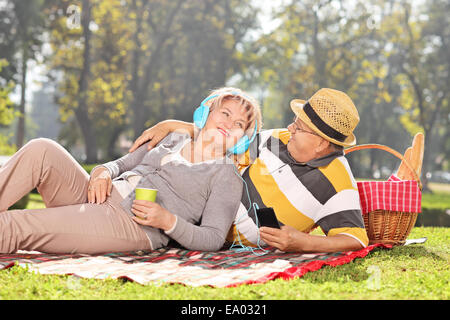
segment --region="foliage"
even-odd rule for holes
[[[450,73],[448,19],[448,1],[434,0],[413,6],[403,1],[372,0],[368,1],[285,1],[271,16],[279,22],[275,29],[247,45],[243,57],[247,64],[241,84],[258,90],[264,88],[267,92],[262,97],[265,123],[275,127],[285,127],[292,117],[288,102],[293,98],[306,99],[321,87],[332,87],[348,93],[359,110],[361,121],[355,132],[359,143],[378,143],[387,145],[402,153],[411,144],[413,135],[420,131],[425,132],[425,146],[424,173],[444,167],[448,168],[449,120],[449,86]],[[374,150],[355,154],[350,157],[351,166],[358,176],[369,177],[382,166],[393,168],[399,164],[397,159]]]
[[[398,99],[404,111],[400,119],[404,127],[412,134],[422,130],[425,134],[425,142],[424,169],[427,173],[433,166],[433,153],[441,154],[441,163],[443,155],[448,154],[448,150],[440,147],[436,148],[438,141],[448,136],[449,95],[450,77],[449,44],[450,34],[446,27],[450,22],[447,12],[450,8],[449,1],[433,0],[418,8],[420,15],[415,15],[412,7],[407,2],[399,6],[396,19],[397,23],[395,29],[391,29],[390,35],[393,46],[393,54],[398,72],[398,81],[402,89],[401,94]]]
[[[12,122],[13,118],[12,102],[9,98],[9,94],[11,91],[12,87],[12,83],[7,84],[7,85],[0,87],[0,125],[7,125]],[[0,72],[2,71],[2,67],[3,67],[8,64],[6,60],[2,59],[0,61]]]
[[[0,127],[9,125],[12,122],[14,115],[13,105],[9,98],[9,95],[11,91],[13,86],[11,82],[6,85],[0,87]],[[11,154],[15,151],[15,147],[8,145],[8,137],[4,135],[0,135],[0,154],[7,154],[5,155]],[[0,74],[3,66],[7,65],[7,61],[3,59],[0,59]]]
[[[48,57],[48,65],[58,84],[58,100],[63,121],[77,121],[85,144],[92,141],[98,144],[108,159],[116,156],[114,148],[119,136],[128,130],[136,137],[148,126],[169,117],[189,120],[193,110],[210,89],[225,85],[226,80],[236,71],[234,51],[236,46],[253,23],[255,11],[249,9],[249,1],[175,1],[171,2],[134,0],[124,1],[86,1],[91,13],[84,26],[82,18],[79,28],[67,29],[67,17],[64,12],[73,1],[64,1],[50,10],[54,17],[51,23],[50,41],[53,53]],[[82,94],[80,85],[82,77],[87,84]],[[84,107],[79,105],[81,95],[85,95]],[[84,15],[87,9],[83,7],[80,12]],[[92,134],[86,134],[86,130],[92,130]],[[95,156],[87,162],[96,161]],[[89,69],[85,60],[89,59]],[[77,131],[68,131],[72,135]]]
[[[176,0],[172,1],[116,0],[41,0],[32,2],[44,21],[29,20],[33,31],[28,39],[30,51],[36,56],[45,55],[47,74],[57,87],[56,98],[65,127],[60,138],[65,146],[85,145],[88,162],[105,161],[120,155],[118,142],[124,137],[133,139],[147,127],[167,117],[190,121],[194,109],[210,89],[229,84],[240,86],[255,95],[262,104],[265,128],[286,127],[292,117],[288,102],[293,98],[307,98],[321,87],[331,87],[347,92],[359,110],[361,121],[355,132],[359,143],[381,143],[402,152],[410,145],[414,134],[419,131],[425,132],[425,147],[424,172],[450,169],[450,111],[448,90],[450,78],[448,15],[449,3],[444,0],[417,2],[375,0],[361,1],[324,0],[282,1],[267,17],[274,27],[266,32],[259,20],[261,12],[257,1]],[[20,81],[20,45],[12,0],[0,10],[0,53],[10,63],[0,74],[1,79]],[[400,161],[375,150],[356,153],[349,158],[356,175],[369,177],[383,166],[395,168]],[[44,54],[42,40],[52,48]]]
[[[25,109],[26,99],[28,68],[28,62],[32,60],[37,61],[42,45],[42,35],[44,28],[45,22],[41,13],[41,9],[44,5],[44,0],[37,0],[30,2],[5,0],[2,4],[6,10],[1,10],[0,15],[3,19],[0,23],[0,32],[2,35],[2,40],[0,46],[0,52],[2,52],[2,57],[8,61],[8,65],[4,72],[0,74],[0,78],[3,78],[7,83],[12,80],[20,86],[20,103],[16,106],[17,110],[16,117],[18,118],[15,139],[16,146],[19,148],[24,144],[25,134],[25,121],[26,114]]]

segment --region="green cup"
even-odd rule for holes
[[[135,193],[135,199],[138,200],[145,200],[153,202],[155,202],[157,194],[157,189],[140,188],[136,188]]]

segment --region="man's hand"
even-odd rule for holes
[[[295,228],[285,225],[281,227],[281,229],[265,227],[260,227],[260,235],[262,240],[269,245],[279,249],[280,250],[286,252],[303,252],[303,248],[307,245],[308,235],[295,229]]]
[[[111,196],[112,186],[112,181],[109,172],[106,168],[100,167],[92,171],[91,175],[88,188],[88,203],[95,203],[100,204],[106,201],[107,196]]]
[[[194,125],[191,123],[175,120],[165,120],[144,131],[141,136],[137,138],[133,145],[129,150],[130,153],[134,151],[147,141],[150,141],[148,146],[148,150],[150,150],[154,147],[164,138],[170,133],[176,131],[184,134],[186,133],[193,137],[194,135]]]
[[[167,210],[163,208],[158,204],[150,201],[140,200],[134,200],[131,210],[137,217],[132,217],[134,221],[142,225],[150,226],[161,229],[165,231],[170,230],[174,226],[176,219],[174,215]]]
[[[286,225],[285,225],[278,229],[265,227],[261,227],[260,230],[261,239],[266,243],[285,252],[314,253],[319,252],[335,252],[361,250],[364,246],[356,239],[344,234],[339,234],[331,236],[313,235],[301,232],[294,228]]]
[[[134,151],[140,147],[143,144],[148,141],[150,141],[148,145],[148,150],[150,150],[154,147],[165,137],[171,132],[169,127],[163,122],[161,122],[144,131],[135,141],[133,145],[129,150],[130,153]]]

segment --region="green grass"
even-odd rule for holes
[[[422,194],[422,208],[432,209],[446,211],[444,210],[450,209],[450,195],[447,193],[439,192],[435,192],[431,194],[427,193]]]
[[[327,267],[292,280],[274,280],[262,285],[251,285],[234,288],[214,288],[206,287],[194,288],[181,285],[141,285],[136,283],[119,280],[104,280],[82,279],[71,276],[43,275],[34,274],[21,267],[16,266],[9,269],[0,271],[0,299],[108,299],[137,300],[142,299],[175,300],[179,299],[194,300],[200,299],[207,300],[217,299],[225,300],[248,299],[252,300],[303,299],[345,300],[360,299],[427,299],[446,300],[450,299],[450,228],[434,227],[415,227],[408,238],[428,237],[427,243],[389,249],[375,249],[365,258],[355,260],[351,263],[333,268]],[[424,204],[448,207],[450,196],[446,187],[439,186],[435,193],[428,200],[424,195]],[[28,208],[43,208],[44,205],[39,195],[31,194]],[[313,233],[320,234],[318,229]]]
[[[445,211],[450,209],[450,184],[436,183],[430,183],[429,186],[433,193],[422,193],[422,208],[425,208],[429,210],[434,210],[434,211],[438,210]]]
[[[413,228],[410,238],[428,237],[426,244],[397,247],[390,250],[377,249],[364,258],[355,260],[351,263],[336,267],[326,267],[293,280],[276,280],[260,285],[250,285],[233,288],[217,288],[203,287],[195,288],[179,285],[141,285],[136,283],[119,280],[104,280],[82,279],[71,276],[43,275],[34,274],[21,267],[16,266],[0,272],[0,299],[151,299],[171,300],[182,299],[192,300],[201,299],[207,300],[216,299],[225,300],[248,299],[254,300],[303,299],[431,299],[446,300],[450,298],[450,288],[449,284],[450,274],[450,228]]]

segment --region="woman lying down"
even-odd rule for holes
[[[240,203],[243,188],[240,176],[236,170],[233,159],[237,154],[245,152],[250,138],[256,134],[261,117],[260,109],[254,99],[234,88],[224,88],[211,92],[194,114],[194,121],[197,126],[197,134],[193,140],[188,133],[173,133],[167,137],[155,148],[148,152],[145,144],[135,151],[116,160],[94,168],[89,176],[70,154],[60,144],[48,139],[34,139],[18,151],[0,170],[0,253],[13,253],[18,250],[37,251],[49,253],[75,253],[96,254],[108,252],[151,250],[166,246],[171,238],[187,249],[211,251],[218,250],[222,247]],[[44,209],[6,210],[13,204],[35,188],[40,193],[46,205]],[[158,190],[156,202],[135,200],[135,188],[149,188]]]

